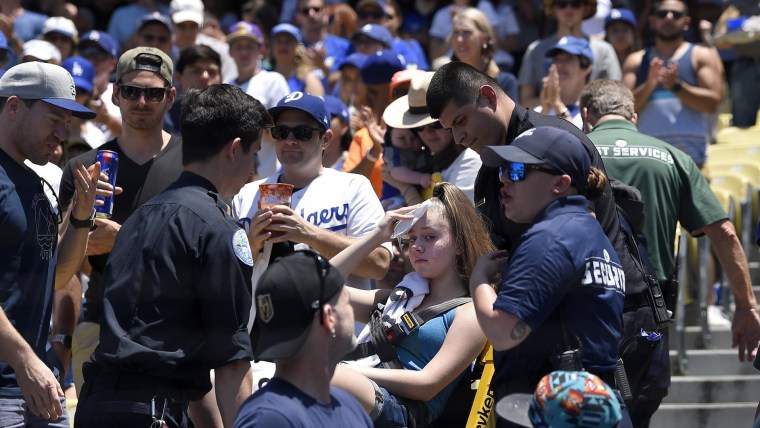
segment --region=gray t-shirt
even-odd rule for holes
[[[547,58],[546,54],[560,39],[553,35],[531,43],[527,49],[519,73],[518,80],[520,86],[533,86],[537,97],[540,93],[542,82],[542,78],[547,75],[552,58]],[[622,76],[622,71],[613,47],[607,41],[591,39],[590,46],[594,56],[590,81],[597,79],[605,79],[620,80]]]

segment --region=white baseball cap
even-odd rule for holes
[[[71,38],[76,44],[78,41],[78,31],[73,21],[67,18],[58,16],[48,17],[44,24],[42,32],[43,35],[51,32],[55,32]]]
[[[203,2],[200,0],[171,0],[169,11],[173,22],[176,24],[189,21],[196,23],[200,26],[203,26],[203,21],[205,8]]]
[[[21,99],[40,100],[60,108],[71,111],[75,117],[91,119],[97,116],[94,112],[75,101],[76,92],[74,80],[70,74],[61,66],[36,61],[18,64],[7,70],[0,79],[0,97],[16,96]]]
[[[57,47],[51,43],[40,39],[33,39],[24,43],[22,54],[22,58],[27,56],[31,56],[42,61],[52,61],[56,63],[61,63],[61,54]]]

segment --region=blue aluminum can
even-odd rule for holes
[[[109,183],[115,188],[116,184],[117,171],[118,167],[118,155],[116,152],[105,150],[99,150],[95,161],[100,162],[101,167],[101,171],[107,175]],[[111,218],[113,211],[113,205],[114,195],[106,197],[96,196],[96,201],[99,200],[103,201],[103,205],[95,207],[96,215],[97,218]]]

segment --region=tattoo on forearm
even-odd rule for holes
[[[521,340],[526,336],[527,329],[527,325],[523,322],[522,321],[518,321],[513,328],[511,332],[511,339],[516,341]]]

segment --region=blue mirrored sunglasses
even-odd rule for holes
[[[499,168],[499,178],[503,181],[507,176],[511,182],[518,182],[524,180],[528,171],[532,170],[545,172],[554,175],[561,175],[562,173],[553,168],[541,165],[529,164],[518,162],[512,162],[501,165]]]

